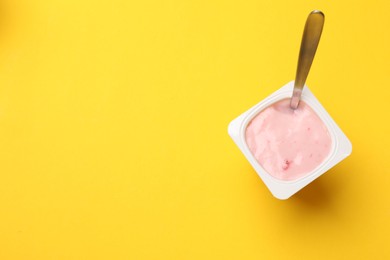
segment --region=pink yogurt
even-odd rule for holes
[[[271,175],[277,179],[289,181],[298,179],[308,174],[320,165],[328,156],[331,150],[332,142],[328,129],[311,107],[307,105],[304,101],[300,101],[298,109],[292,110],[289,105],[291,99],[283,99],[273,104],[260,112],[248,125],[246,131],[246,143],[259,164]]]

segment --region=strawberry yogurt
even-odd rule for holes
[[[290,109],[290,99],[284,99],[275,103],[263,110],[253,118],[246,128],[245,137],[249,149],[257,161],[269,174],[278,179],[288,181],[296,180],[303,177],[311,172],[324,162],[330,153],[332,146],[332,140],[326,126],[312,108],[303,101],[300,101],[299,107],[295,110]]]

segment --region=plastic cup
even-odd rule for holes
[[[319,166],[309,173],[299,179],[291,181],[286,181],[277,179],[269,174],[257,161],[250,151],[245,138],[245,132],[248,124],[257,114],[274,103],[280,100],[291,97],[293,89],[294,82],[292,81],[287,84],[239,116],[230,123],[228,127],[228,133],[268,188],[275,197],[279,199],[287,199],[317,178],[351,154],[352,150],[352,144],[336,123],[312,93],[307,86],[304,87],[301,99],[305,101],[317,114],[327,127],[332,140],[332,145],[331,150],[328,156]]]

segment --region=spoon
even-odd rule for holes
[[[299,56],[298,63],[294,85],[293,94],[290,103],[290,107],[293,109],[297,109],[301,98],[302,91],[312,63],[318,46],[322,31],[324,23],[324,14],[318,10],[313,10],[309,15],[306,22],[302,38]]]

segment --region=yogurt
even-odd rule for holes
[[[266,108],[256,115],[248,125],[245,131],[245,139],[249,149],[257,161],[269,174],[278,179],[288,181],[296,180],[303,177],[311,172],[324,162],[331,152],[332,144],[332,139],[325,124],[309,105],[301,100],[299,106],[295,111],[290,108],[290,99],[283,99]]]

